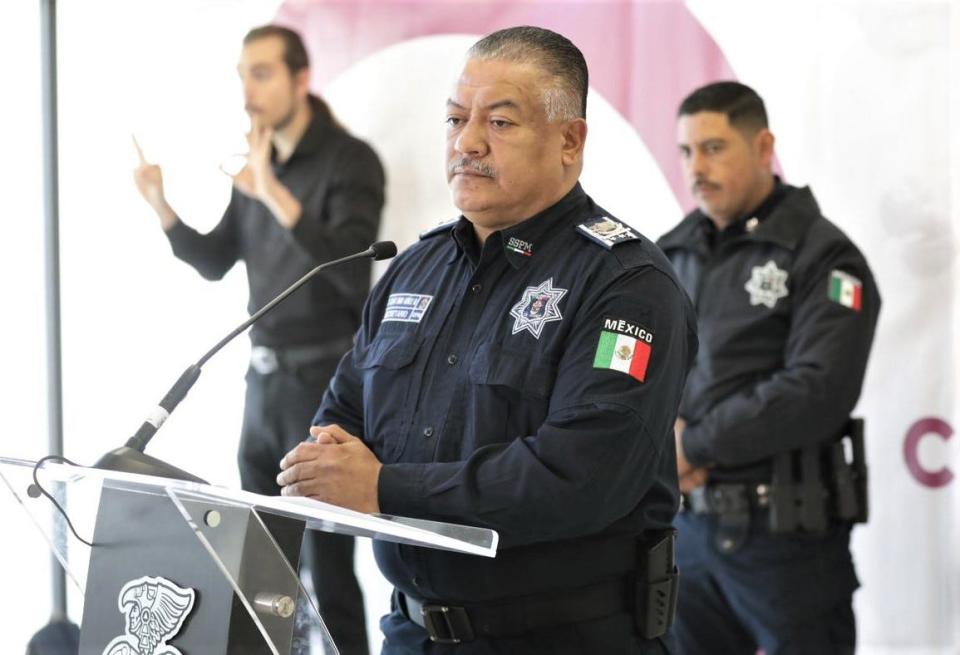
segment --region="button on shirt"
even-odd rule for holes
[[[292,230],[283,227],[262,202],[233,189],[229,204],[220,222],[209,234],[202,234],[179,221],[167,233],[175,255],[190,264],[207,279],[221,279],[239,259],[245,262],[249,286],[249,310],[251,315],[318,264],[363,250],[376,240],[384,197],[384,173],[376,154],[369,146],[337,126],[323,101],[310,97],[314,117],[287,162],[273,162],[274,173],[302,205],[302,215]],[[355,262],[322,272],[250,328],[253,344],[276,347],[322,343],[353,336],[359,324],[363,303],[369,288],[370,263]]]
[[[370,295],[354,350],[344,357],[313,424],[337,424],[362,438],[384,464],[379,478],[379,505],[386,513],[487,527],[499,531],[501,549],[495,560],[377,541],[373,547],[382,572],[402,591],[417,598],[471,602],[573,587],[621,575],[634,567],[635,539],[647,530],[668,527],[676,510],[678,495],[672,427],[687,370],[696,350],[695,322],[690,304],[662,253],[642,236],[605,248],[577,232],[579,223],[606,215],[577,185],[558,204],[508,229],[491,234],[481,248],[466,218],[434,231],[398,257]]]

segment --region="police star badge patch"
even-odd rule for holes
[[[563,320],[559,307],[559,303],[568,290],[553,287],[553,279],[551,278],[534,287],[526,287],[519,301],[511,308],[510,313],[515,319],[511,334],[516,334],[525,330],[529,331],[535,338],[539,339],[545,324],[550,322]]]
[[[779,269],[774,261],[770,260],[764,266],[756,266],[752,268],[751,279],[745,284],[744,288],[750,295],[750,305],[764,305],[769,308],[774,308],[778,300],[789,295],[786,285],[788,274],[785,270]]]

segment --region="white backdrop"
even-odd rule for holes
[[[724,53],[737,76],[766,98],[782,166],[790,183],[811,185],[826,213],[858,242],[876,273],[885,302],[859,413],[867,417],[872,509],[871,523],[855,531],[855,557],[864,588],[856,595],[862,653],[959,653],[960,644],[960,478],[960,438],[951,438],[959,408],[956,254],[960,241],[957,108],[960,20],[949,2],[701,2],[686,4]],[[278,2],[177,1],[152,4],[92,0],[61,5],[61,157],[65,423],[68,456],[85,464],[126,439],[183,368],[244,317],[245,286],[240,266],[218,284],[204,283],[191,269],[173,259],[153,217],[132,188],[130,134],[135,130],[149,157],[163,165],[171,201],[189,222],[205,230],[217,222],[230,188],[216,163],[241,148],[245,122],[234,68],[243,32],[275,15]],[[35,458],[45,451],[38,73],[36,13],[16,2],[0,7],[0,26],[18,25],[0,43],[4,59],[19,62],[0,109],[15,155],[0,160],[0,178],[9,208],[0,271],[6,301],[2,329],[9,369],[0,379],[5,429],[0,435],[1,453]],[[382,237],[409,244],[420,230],[454,214],[443,181],[443,101],[472,29],[459,34],[405,41],[356,61],[323,89],[341,120],[374,145],[388,168],[388,200]],[[677,221],[683,210],[637,131],[602,96],[591,95],[585,187],[600,203],[653,238]],[[151,445],[150,452],[222,485],[237,485],[234,461],[247,344],[240,339],[208,364],[190,395]],[[21,592],[0,596],[0,652],[18,652],[47,617],[48,576],[40,542],[26,538],[4,540],[0,580]],[[387,602],[387,589],[363,547],[358,558],[373,629]],[[18,510],[0,498],[0,511],[16,530],[28,530]],[[553,4],[550,11],[589,7],[582,2]],[[686,54],[680,42],[663,63]]]

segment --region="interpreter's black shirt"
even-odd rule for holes
[[[167,233],[175,255],[194,267],[205,279],[220,279],[239,259],[245,262],[249,286],[248,310],[253,313],[318,264],[363,250],[376,240],[384,197],[384,173],[376,154],[366,143],[350,135],[337,125],[324,104],[311,97],[314,117],[288,161],[281,163],[274,160],[273,169],[279,180],[302,204],[302,217],[291,231],[281,225],[264,204],[233,189],[230,202],[219,224],[205,236],[179,221]],[[351,337],[357,329],[370,282],[370,261],[357,261],[322,272],[251,327],[252,343],[273,347],[314,344]]]

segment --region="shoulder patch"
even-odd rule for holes
[[[593,368],[612,370],[627,374],[640,382],[645,382],[648,366],[652,353],[654,334],[644,327],[631,321],[604,316],[596,350]]]
[[[631,241],[637,241],[641,239],[639,233],[625,223],[610,217],[601,215],[587,220],[576,226],[577,232],[609,250],[619,243]]]
[[[458,222],[459,218],[452,219],[442,222],[435,226],[424,231],[419,234],[419,239],[422,240],[453,228]]]
[[[860,279],[841,270],[835,269],[830,272],[827,297],[834,302],[844,306],[857,312],[860,312],[862,308],[862,297],[863,285]]]

